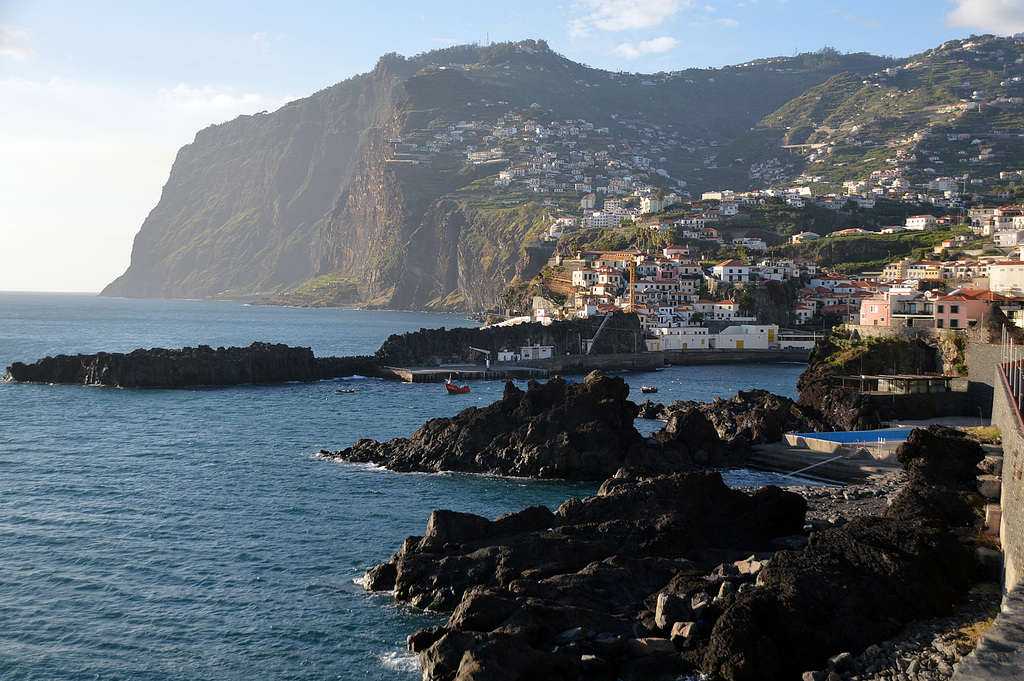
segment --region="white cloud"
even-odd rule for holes
[[[979,28],[983,31],[1004,35],[1024,31],[1024,5],[1018,0],[953,0],[957,7],[946,16],[947,22],[950,26]]]
[[[665,36],[646,41],[643,41],[635,45],[628,43],[621,44],[613,49],[612,53],[622,56],[628,59],[634,59],[644,55],[667,52],[679,44],[678,40],[674,38]]]
[[[255,42],[260,46],[261,52],[265,53],[269,53],[271,48],[271,43],[267,38],[267,34],[264,30],[259,32],[255,32],[252,36],[252,41]]]
[[[573,6],[574,10],[584,15],[570,22],[569,29],[571,37],[585,37],[593,35],[595,31],[610,32],[648,28],[659,25],[675,16],[680,9],[692,7],[692,0],[578,0]]]
[[[708,27],[735,28],[741,24],[736,20],[731,18],[710,19],[703,17],[699,21],[692,22],[691,26],[696,27]]]
[[[274,100],[258,93],[235,94],[230,89],[226,91],[218,91],[208,85],[190,89],[185,83],[179,83],[175,88],[159,90],[160,98],[166,103],[186,109],[205,109],[234,115],[253,111],[257,109],[274,109],[296,98],[288,95],[281,100]]]
[[[9,25],[0,25],[0,55],[11,57],[20,61],[24,61],[34,56],[34,52],[28,44],[31,37],[31,32],[27,29],[20,27]]]

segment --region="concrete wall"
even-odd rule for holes
[[[1005,575],[1004,586],[1007,592],[1013,590],[1020,582],[1024,565],[1024,429],[1021,425],[1020,415],[1005,382],[1001,380],[994,387],[992,422],[1002,430],[1003,457],[1001,502],[1002,512],[1000,535],[1004,556]]]
[[[727,349],[659,351],[629,354],[562,355],[540,360],[521,360],[517,366],[546,368],[551,374],[586,374],[593,370],[612,371],[628,370],[639,371],[650,371],[668,365],[682,365],[752,363],[807,362],[809,350],[798,349],[746,350]]]
[[[721,364],[748,363],[807,362],[810,350],[801,348],[789,348],[785,349],[714,349],[704,350],[694,349],[671,351],[664,351],[665,364],[678,365]]]
[[[664,353],[657,352],[639,353],[576,355],[562,355],[544,359],[532,360],[521,360],[517,365],[523,367],[537,367],[547,369],[550,374],[564,374],[568,375],[587,374],[593,370],[610,371],[630,370],[635,371],[651,371],[664,366],[666,362]]]
[[[969,416],[980,415],[989,416],[993,411],[993,398],[997,385],[1001,382],[998,366],[1000,354],[1000,346],[996,345],[976,343],[969,343],[966,350],[969,383],[968,388],[968,406]]]

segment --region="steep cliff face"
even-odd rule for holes
[[[373,72],[349,80],[269,114],[246,116],[199,131],[194,142],[180,149],[159,202],[147,218],[135,240],[130,268],[103,291],[104,295],[140,297],[173,297],[244,296],[281,291],[311,278],[324,247],[317,239],[319,225],[332,209],[364,155],[367,128],[381,125],[390,115],[405,73],[383,62]]]

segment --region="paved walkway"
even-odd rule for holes
[[[934,424],[942,425],[950,427],[988,427],[991,423],[989,419],[965,416],[951,416],[947,417],[937,417],[929,419],[919,420],[900,420],[887,424],[888,427],[895,427],[902,428],[906,427],[915,428],[925,428],[929,425]]]
[[[975,651],[956,666],[953,677],[953,681],[992,681],[1014,679],[1024,679],[1024,585],[1019,585],[1014,591],[1004,597],[1000,613],[991,629],[984,635]]]

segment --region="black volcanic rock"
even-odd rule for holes
[[[431,419],[409,439],[399,438],[383,443],[365,439],[342,451],[321,454],[346,461],[371,462],[399,471],[454,471],[498,474],[528,477],[603,481],[624,466],[657,473],[692,469],[692,460],[686,451],[662,448],[659,443],[645,440],[633,425],[638,407],[627,399],[629,388],[623,379],[594,372],[581,383],[569,383],[558,376],[542,384],[532,380],[525,392],[509,382],[501,399],[484,408],[471,407],[450,418]]]
[[[626,658],[629,641],[638,637],[664,638],[669,633],[657,627],[651,600],[661,589],[689,598],[710,588],[703,576],[720,561],[733,561],[774,549],[771,538],[800,531],[807,503],[801,496],[766,487],[750,495],[727,488],[718,473],[678,474],[642,479],[624,473],[606,482],[595,498],[568,500],[556,514],[535,507],[490,522],[478,516],[436,510],[423,537],[410,537],[398,553],[370,574],[394,574],[395,582],[373,581],[373,588],[394,589],[396,597],[424,607],[453,612],[444,628],[429,630],[411,636],[410,647],[419,653],[428,679],[458,671],[458,678],[605,678],[580,672],[581,654],[594,653],[619,669],[619,678],[648,678]],[[681,671],[692,669],[691,663],[673,650],[659,665]],[[716,611],[712,608],[703,610],[712,619]]]
[[[828,336],[817,342],[809,356],[807,369],[800,376],[797,383],[799,398],[796,408],[804,421],[817,431],[838,430],[869,430],[879,428],[883,421],[898,418],[927,418],[935,414],[917,405],[914,412],[904,414],[898,411],[903,402],[893,406],[891,401],[874,398],[857,390],[841,387],[839,383],[842,376],[909,374],[920,374],[937,371],[936,350],[919,340],[906,341],[895,339],[868,339],[848,348],[841,346],[843,340]]]
[[[722,466],[742,464],[750,446],[781,440],[785,432],[806,429],[792,400],[758,389],[747,391],[739,391],[728,400],[717,397],[710,403],[675,401],[667,407],[646,403],[640,407],[648,414],[663,416],[667,421],[666,426],[654,436],[668,449],[683,447],[699,465]]]
[[[252,383],[304,382],[354,375],[379,375],[379,367],[374,359],[366,357],[316,358],[310,348],[256,342],[245,348],[234,347],[214,349],[204,345],[179,349],[141,349],[128,353],[100,353],[89,355],[60,355],[39,360],[31,364],[15,362],[7,370],[4,380],[31,382],[97,385],[118,387],[171,388],[203,385],[218,386]]]
[[[645,478],[623,471],[605,482],[595,498],[567,500],[555,515],[539,507],[491,520],[468,514],[436,510],[423,537],[410,537],[392,559],[368,572],[367,589],[393,590],[398,598],[418,606],[452,612],[447,624],[412,634],[409,649],[419,654],[426,679],[671,679],[698,670],[717,680],[744,681],[799,678],[803,670],[823,668],[830,657],[889,639],[911,621],[948,613],[961,600],[978,572],[970,552],[949,530],[976,519],[978,494],[973,490],[980,447],[958,434],[935,427],[914,433],[898,454],[908,471],[906,487],[885,515],[862,517],[812,535],[802,550],[782,550],[783,536],[801,532],[807,506],[803,497],[769,486],[748,494],[727,488],[717,473],[684,473]],[[942,504],[955,499],[952,514]]]
[[[375,354],[381,364],[399,366],[437,366],[441,364],[474,363],[484,359],[478,349],[488,351],[493,360],[501,350],[517,350],[523,346],[535,344],[552,346],[554,355],[580,354],[585,339],[592,339],[594,343],[592,350],[595,354],[614,354],[642,352],[644,348],[639,317],[633,313],[613,312],[605,321],[605,317],[580,318],[543,324],[539,322],[520,323],[508,326],[493,326],[472,328],[430,329],[391,335]],[[603,324],[604,330],[598,333]]]
[[[804,551],[779,552],[758,580],[766,588],[742,595],[715,625],[702,667],[730,681],[797,678],[804,669],[821,669],[828,658],[843,651],[856,651],[894,636],[908,622],[950,613],[979,575],[972,554],[949,530],[971,524],[980,517],[981,498],[976,489],[977,464],[983,458],[980,446],[959,432],[933,425],[925,431],[916,429],[896,453],[908,474],[908,483],[882,517],[858,518],[841,527],[814,534]]]

